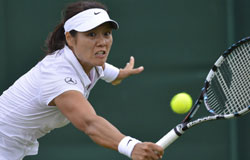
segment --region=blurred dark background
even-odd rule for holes
[[[108,62],[122,68],[133,54],[136,60],[136,66],[144,66],[145,70],[142,74],[128,78],[121,85],[115,86],[100,81],[92,91],[89,99],[98,114],[104,117],[120,129],[124,134],[129,135],[144,141],[156,142],[167,132],[184,118],[184,115],[178,115],[172,112],[169,105],[172,96],[180,92],[187,92],[196,100],[208,72],[214,62],[226,48],[238,40],[250,34],[249,8],[250,0],[122,0],[99,0],[107,5],[110,11],[110,16],[120,24],[120,29],[113,32],[114,42]],[[1,93],[9,87],[15,80],[26,72],[45,56],[42,50],[47,36],[61,20],[61,10],[72,0],[0,0],[0,89]],[[249,148],[250,144],[250,114],[237,119],[207,123],[194,127],[186,133],[176,142],[166,149],[164,159],[169,160],[189,159],[196,160],[250,160]],[[115,151],[103,148],[95,144],[83,133],[79,131],[70,124],[64,128],[56,129],[39,140],[40,144],[39,155],[26,157],[25,160],[78,160],[82,159],[89,160],[122,160],[129,159]]]

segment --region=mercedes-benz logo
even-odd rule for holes
[[[64,79],[66,83],[74,85],[77,84],[77,80],[74,79],[70,77],[67,77]]]

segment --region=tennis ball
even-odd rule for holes
[[[174,96],[171,100],[170,105],[173,111],[178,114],[183,114],[187,112],[191,109],[192,105],[192,99],[190,95],[184,92],[180,93],[179,93]]]

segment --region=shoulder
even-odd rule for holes
[[[70,86],[71,89],[74,86],[82,89],[80,79],[76,71],[72,65],[66,60],[64,55],[59,52],[52,55],[50,55],[46,56],[40,63],[38,67],[39,69],[40,79],[40,83],[43,89],[44,88],[50,87],[54,88],[58,87],[62,88]]]
[[[39,65],[39,69],[41,73],[42,76],[54,75],[57,76],[66,74],[75,74],[75,72],[74,68],[66,59],[63,53],[59,52],[57,52],[52,55],[48,55],[41,61]]]

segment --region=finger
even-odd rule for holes
[[[128,69],[133,69],[134,67],[134,65],[135,61],[133,56],[131,56],[130,59],[129,64],[128,62],[125,68]]]
[[[156,151],[152,149],[151,151],[150,149],[150,157],[154,160],[156,160],[161,159],[161,155]]]
[[[157,145],[154,145],[153,149],[158,153],[162,155],[163,155],[164,151],[165,150],[161,147]]]
[[[128,69],[130,64],[129,65],[129,61],[124,68],[124,69]]]
[[[135,60],[133,56],[130,57],[130,62],[129,62],[131,66],[135,67],[134,66]]]
[[[164,154],[157,151],[155,151],[153,152],[157,155],[158,159],[162,159],[163,155]]]
[[[159,146],[158,146],[151,142],[144,142],[144,145],[145,143],[147,147],[144,148],[144,150],[147,154],[147,158],[149,159],[158,160],[162,158],[162,153],[161,153],[163,149]]]
[[[131,70],[130,69],[130,74],[137,74],[141,73],[144,69],[144,67],[142,66]]]
[[[164,153],[164,149],[162,147],[158,146],[154,146],[153,148],[155,149],[153,149],[155,154],[157,154],[157,156],[161,159],[162,158]]]

